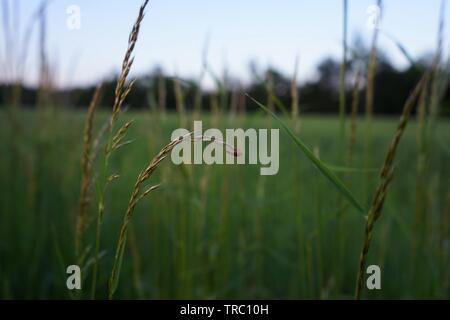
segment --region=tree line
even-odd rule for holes
[[[340,62],[328,56],[317,65],[317,77],[299,85],[295,82],[292,75],[286,75],[272,67],[260,71],[253,63],[250,68],[251,80],[248,84],[242,84],[239,80],[233,79],[227,75],[218,76],[209,72],[215,82],[215,90],[202,90],[198,79],[184,79],[165,74],[161,68],[157,68],[137,78],[126,102],[131,109],[146,109],[164,111],[178,110],[181,106],[186,111],[195,110],[207,112],[217,108],[225,112],[250,112],[258,109],[254,104],[248,103],[245,94],[249,94],[256,99],[267,104],[269,108],[290,112],[295,98],[300,112],[310,113],[337,113],[339,109],[339,78]],[[397,69],[381,51],[377,57],[377,62],[375,78],[374,112],[378,114],[400,114],[404,102],[413,87],[431,60],[425,57],[403,69]],[[346,80],[346,91],[347,101],[351,101],[355,91],[360,95],[358,110],[363,114],[365,105],[364,96],[365,86],[364,77],[368,52],[353,54],[353,58],[348,61]],[[96,85],[57,90],[46,87],[48,98],[46,102],[61,107],[84,108],[88,106]],[[41,103],[39,98],[43,89],[3,83],[0,87],[0,105],[8,105],[13,92],[20,92],[19,103],[23,106],[32,108]],[[103,82],[102,96],[99,104],[106,109],[113,104],[116,77],[111,77]],[[443,113],[450,114],[450,88],[445,81],[441,109]],[[351,108],[351,103],[347,103],[347,113]],[[356,73],[362,74],[358,83]]]

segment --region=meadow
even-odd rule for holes
[[[365,216],[351,207],[299,150],[285,133],[280,130],[280,170],[276,176],[260,176],[259,165],[174,165],[168,160],[159,167],[151,178],[151,184],[162,183],[161,187],[139,203],[134,214],[123,262],[116,298],[166,299],[179,298],[209,299],[222,298],[321,299],[352,298],[364,230]],[[77,262],[74,245],[75,225],[80,189],[80,162],[83,146],[82,136],[85,113],[55,109],[50,112],[20,112],[21,135],[17,140],[19,158],[13,158],[6,114],[1,112],[0,205],[0,260],[1,298],[89,298],[92,275],[95,224],[91,223],[85,237],[87,256],[82,272],[82,290],[70,291],[66,288],[66,267]],[[449,298],[449,245],[450,173],[448,168],[450,131],[449,120],[441,120],[437,127],[432,154],[422,176],[418,174],[418,125],[412,120],[398,149],[395,174],[381,217],[375,228],[367,263],[380,265],[382,272],[382,290],[364,291],[364,298]],[[120,149],[111,157],[110,171],[121,175],[107,190],[96,291],[97,298],[106,298],[108,277],[114,260],[114,251],[122,218],[136,177],[159,150],[170,141],[170,133],[180,125],[178,115],[146,112],[126,112],[122,120],[136,119],[128,134],[135,141]],[[386,149],[395,130],[397,119],[377,118],[373,120],[370,167],[365,167],[364,118],[357,121],[356,145],[351,166],[346,160],[347,149],[337,143],[336,136],[340,129],[338,117],[303,116],[298,134],[320,159],[332,167],[362,203],[369,206]],[[197,115],[204,123],[204,127],[233,128],[257,128],[278,127],[264,113],[250,115]],[[96,117],[93,129],[98,130],[108,115],[103,112]],[[96,193],[88,211],[95,217]],[[186,115],[185,123],[192,125],[193,116]],[[292,119],[283,119],[290,125]]]
[[[444,19],[442,2],[436,51],[428,62],[414,61],[399,42],[394,42],[410,63],[409,70],[398,74],[413,81],[402,88],[408,94],[406,98],[394,89],[388,96],[397,95],[402,102],[389,118],[377,114],[377,62],[387,69],[377,52],[378,24],[374,24],[371,47],[365,56],[358,56],[347,44],[347,1],[343,0],[343,55],[339,70],[324,80],[326,91],[319,91],[318,99],[324,96],[336,102],[335,109],[340,115],[315,114],[300,98],[296,70],[281,101],[271,74],[257,86],[258,101],[244,88],[229,88],[226,81],[213,72],[204,56],[202,75],[198,81],[187,82],[175,77],[160,77],[140,94],[150,108],[137,110],[127,107],[139,82],[129,76],[134,60],[134,52],[148,0],[141,5],[129,36],[119,75],[109,85],[99,84],[87,109],[78,109],[60,102],[71,95],[56,89],[45,50],[46,0],[35,17],[40,23],[40,76],[38,86],[33,89],[33,106],[25,109],[22,98],[31,94],[23,85],[24,70],[1,86],[3,103],[0,112],[0,299],[404,299],[448,299],[450,295],[450,122],[446,115],[450,59],[444,57],[443,42]],[[279,168],[276,175],[260,175],[260,164],[194,165],[171,163],[170,152],[182,142],[200,139],[206,144],[219,142],[212,138],[191,133],[172,140],[172,132],[180,127],[191,130],[195,120],[203,121],[203,129],[280,129]],[[380,267],[380,288],[371,291],[366,285],[367,268],[373,265]],[[69,289],[67,268],[74,265],[81,267],[81,289]],[[214,80],[216,91],[202,91],[201,80],[206,73]],[[101,105],[101,95],[107,91],[112,105]],[[381,0],[376,2],[381,13]],[[89,90],[79,90],[85,96]]]

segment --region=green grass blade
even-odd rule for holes
[[[261,108],[267,112],[279,123],[307,157],[319,170],[352,205],[357,209],[362,212],[364,212],[364,209],[356,199],[352,192],[348,189],[345,185],[324,163],[314,155],[312,151],[303,143],[279,117],[265,106],[250,96],[251,95],[245,94]]]
[[[418,65],[416,61],[412,58],[411,54],[407,51],[405,46],[404,46],[393,36],[385,32],[381,31],[381,33],[394,43],[402,54],[407,59],[411,66],[418,67]]]
[[[289,117],[289,112],[288,112],[286,107],[278,97],[274,95],[274,102],[276,107],[278,107],[283,114],[284,116]]]
[[[126,238],[126,234],[125,237],[123,241],[119,243],[116,253],[112,272],[109,281],[108,295],[108,299],[112,300],[115,292],[116,291],[118,286],[120,273],[123,261],[123,257],[125,249]]]

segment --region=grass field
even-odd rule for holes
[[[352,298],[364,231],[365,215],[353,209],[297,148],[286,134],[280,130],[280,170],[276,176],[259,176],[259,165],[174,165],[167,159],[150,179],[151,185],[162,181],[162,186],[137,205],[128,239],[116,298],[191,298],[195,299],[212,298]],[[81,174],[80,167],[85,113],[57,109],[52,113],[24,111],[20,113],[20,133],[11,136],[8,119],[2,110],[0,117],[0,298],[90,298],[95,223],[91,223],[84,238],[87,251],[82,277],[82,290],[73,293],[66,288],[66,266],[77,263],[74,246],[75,218],[78,208]],[[382,272],[382,290],[364,291],[364,298],[450,298],[450,166],[450,122],[442,119],[427,147],[431,150],[422,173],[418,173],[419,158],[418,129],[414,120],[409,123],[397,154],[394,179],[388,193],[382,215],[375,228],[367,263],[380,265]],[[136,121],[126,134],[135,141],[112,154],[110,171],[121,176],[107,189],[100,250],[101,254],[96,291],[97,298],[107,298],[107,282],[112,267],[121,221],[137,175],[169,140],[171,132],[179,126],[177,115],[127,112],[122,115],[121,122],[132,118]],[[347,162],[348,146],[339,145],[339,118],[307,116],[301,118],[300,137],[327,165],[348,168],[337,173],[361,202],[368,208],[377,184],[379,171],[397,123],[397,118],[373,119],[371,146],[364,145],[364,120],[358,121],[355,148],[352,163]],[[203,127],[234,128],[268,128],[269,118],[261,114],[238,116],[222,115],[216,119],[206,114],[195,118],[203,121]],[[100,112],[95,121],[95,133],[109,114]],[[97,199],[94,192],[89,215],[95,216]],[[192,119],[185,118],[186,123],[192,127]]]

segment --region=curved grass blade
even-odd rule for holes
[[[319,159],[312,152],[291,130],[276,114],[271,111],[265,106],[249,95],[245,94],[261,108],[267,112],[279,123],[307,157],[318,169],[335,187],[353,206],[361,212],[365,212],[365,211],[361,204],[358,202],[353,194],[337,176]]]
[[[401,44],[395,37],[388,33],[384,31],[380,30],[380,33],[390,40],[396,45],[399,50],[408,61],[409,62],[411,66],[418,68],[419,67],[417,63],[412,57],[410,53],[406,50],[406,47]]]
[[[289,112],[288,112],[286,107],[278,97],[274,95],[274,103],[276,107],[278,107],[283,114],[284,116],[288,117],[290,116]]]

